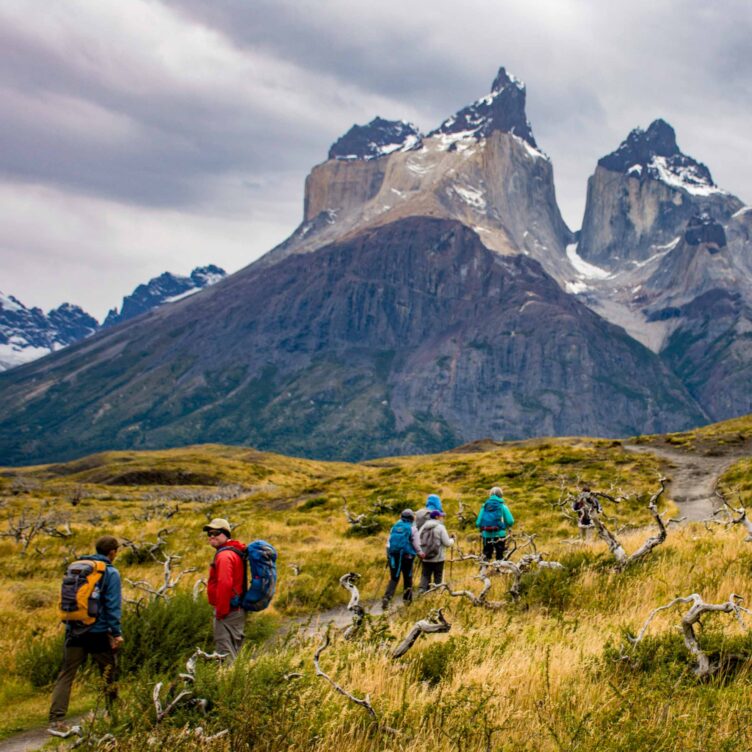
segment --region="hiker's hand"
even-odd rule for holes
[[[114,636],[110,635],[110,646],[113,651],[117,651],[124,643],[124,638],[121,636]]]
[[[418,555],[418,557],[422,560],[426,558],[426,554],[424,552],[420,552]]]

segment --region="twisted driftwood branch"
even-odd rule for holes
[[[602,514],[591,510],[591,518],[600,538],[605,541],[616,562],[616,571],[623,571],[626,567],[643,558],[655,548],[666,540],[667,534],[667,526],[657,509],[658,500],[665,490],[666,477],[659,477],[660,488],[651,496],[647,507],[653,516],[658,529],[657,534],[648,538],[639,549],[629,556],[620,541],[608,528],[602,520]],[[614,501],[609,495],[598,492],[592,493]]]
[[[227,653],[214,652],[210,654],[197,647],[197,648],[187,661],[186,664],[186,673],[182,673],[178,676],[187,682],[194,682],[196,666],[199,658],[203,658],[209,660],[222,661],[227,657]]]
[[[653,610],[636,637],[627,636],[634,647],[642,640],[650,623],[657,614],[678,604],[693,604],[681,619],[681,627],[686,647],[697,662],[695,673],[698,677],[703,678],[713,673],[719,668],[719,664],[711,664],[710,659],[700,647],[694,631],[694,626],[705,613],[714,612],[732,613],[742,626],[744,626],[743,613],[750,614],[749,610],[740,605],[743,599],[739,596],[732,593],[728,601],[720,604],[713,604],[705,603],[699,594],[694,593],[684,597],[677,597],[670,602]]]
[[[183,690],[165,707],[163,707],[160,696],[163,685],[162,681],[154,685],[153,694],[153,702],[155,707],[156,717],[156,723],[160,723],[165,717],[169,715],[182,700],[192,696],[192,692],[188,690]]]
[[[432,611],[427,618],[416,622],[405,638],[392,653],[392,658],[397,659],[406,653],[414,644],[420,635],[426,633],[444,633],[450,631],[452,625],[446,621],[440,608]]]
[[[736,508],[731,505],[724,494],[716,487],[714,490],[716,497],[721,501],[723,506],[715,514],[724,511],[728,516],[728,522],[724,523],[730,525],[740,524],[745,528],[747,535],[744,540],[746,542],[752,542],[752,521],[747,516],[747,510],[738,494],[740,506]]]
[[[334,689],[334,690],[365,709],[374,719],[378,720],[377,714],[371,705],[370,700],[367,694],[364,699],[357,698],[339,685],[320,668],[319,661],[321,655],[330,643],[328,628],[317,650],[315,651],[313,660],[316,676],[319,676],[326,680]]]
[[[196,567],[189,568],[181,571],[173,578],[171,568],[173,562],[181,559],[182,557],[178,555],[170,555],[166,557],[164,564],[164,579],[162,585],[158,588],[156,588],[148,582],[144,580],[140,581],[133,581],[127,578],[126,581],[133,587],[145,591],[155,598],[160,598],[169,599],[169,591],[177,586],[180,581],[185,575],[196,571]]]
[[[342,576],[339,580],[340,585],[351,593],[351,597],[347,607],[348,611],[352,612],[353,616],[352,624],[347,627],[343,633],[343,637],[348,640],[354,637],[360,629],[363,623],[365,615],[365,610],[360,604],[360,596],[359,591],[355,583],[360,579],[360,575],[354,572],[349,572]]]

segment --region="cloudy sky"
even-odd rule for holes
[[[613,150],[632,128],[662,116],[675,127],[681,149],[708,165],[718,185],[752,202],[752,4],[744,0],[611,0],[432,0],[361,2],[344,0],[8,0],[0,3],[0,290],[46,310],[64,301],[77,302],[99,318],[139,283],[165,270],[185,274],[196,265],[215,263],[235,272],[285,238],[301,220],[304,177],[313,165],[324,160],[330,144],[352,125],[376,116],[408,119],[427,131],[456,110],[488,92],[500,64],[527,83],[529,117],[538,143],[553,159],[559,203],[571,228],[580,227],[587,179],[599,157]]]

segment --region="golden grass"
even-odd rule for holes
[[[206,446],[158,452],[112,452],[62,465],[0,471],[0,490],[5,520],[47,509],[68,517],[75,535],[68,540],[40,536],[23,557],[14,541],[0,538],[0,699],[20,703],[13,729],[33,722],[46,712],[47,692],[32,689],[26,678],[17,675],[15,657],[27,642],[55,633],[57,627],[54,600],[68,545],[83,554],[104,531],[126,538],[154,540],[160,528],[172,528],[167,552],[181,554],[180,568],[197,567],[184,581],[186,588],[206,572],[212,552],[201,529],[210,516],[224,516],[239,524],[236,537],[269,539],[279,550],[279,590],[271,611],[286,616],[311,613],[349,598],[336,581],[346,570],[360,572],[363,598],[377,598],[384,588],[384,532],[398,513],[375,515],[384,531],[368,538],[350,537],[341,504],[346,500],[352,512],[371,514],[374,500],[419,509],[427,493],[441,494],[452,530],[460,501],[476,512],[491,485],[501,484],[520,529],[532,534],[549,557],[579,565],[576,573],[547,586],[546,573],[527,575],[521,600],[496,613],[475,608],[464,600],[436,593],[399,612],[389,624],[393,636],[399,637],[432,606],[442,605],[453,627],[449,634],[424,638],[397,664],[374,642],[333,645],[321,662],[341,683],[360,695],[369,693],[379,714],[405,731],[411,750],[593,750],[694,748],[699,726],[682,720],[710,714],[713,745],[742,737],[733,715],[750,713],[748,677],[743,672],[726,685],[697,686],[689,670],[674,688],[659,669],[655,676],[607,662],[606,646],[620,643],[624,627],[637,631],[651,610],[679,595],[699,592],[707,601],[725,601],[733,591],[751,598],[752,553],[740,530],[690,526],[671,530],[668,541],[637,566],[621,574],[612,571],[604,543],[570,544],[577,530],[554,506],[563,485],[571,489],[580,481],[602,489],[614,484],[636,497],[609,511],[614,525],[651,523],[643,502],[656,486],[658,463],[651,456],[627,454],[616,441],[551,439],[481,447],[482,451],[383,459],[357,465],[302,460],[235,447]],[[290,737],[288,749],[398,750],[404,746],[370,729],[362,711],[315,681],[301,690],[298,699],[318,726]],[[420,665],[443,643],[458,646],[449,671],[434,684],[419,680]],[[609,738],[608,725],[628,741],[641,723],[657,740],[654,747],[619,746]],[[161,564],[128,564],[117,562],[124,577],[161,582]],[[453,584],[478,591],[472,563],[455,563],[451,570]],[[680,611],[674,609],[655,618],[649,635],[673,634]],[[314,643],[301,636],[291,649],[308,672]],[[747,460],[731,470],[725,481],[749,486],[750,464]],[[730,638],[744,634],[740,626],[726,615],[710,620]],[[642,528],[621,537],[629,553],[652,531]],[[161,499],[181,508],[169,521],[153,506]],[[498,576],[490,598],[503,598],[509,581]],[[170,485],[136,484],[139,475],[170,481]],[[459,533],[466,547],[477,546],[472,530]],[[202,484],[172,485],[182,477],[205,480]],[[650,698],[640,705],[630,699],[637,691]],[[661,507],[671,515],[676,510],[666,498]],[[157,517],[139,520],[150,507]],[[84,706],[92,697],[78,694]]]

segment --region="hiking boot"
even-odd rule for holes
[[[386,598],[383,598],[381,602],[382,611],[385,612],[388,610],[390,601]]]
[[[50,722],[47,730],[49,734],[56,736],[64,736],[69,735],[71,731],[71,727],[65,722],[61,720]]]

